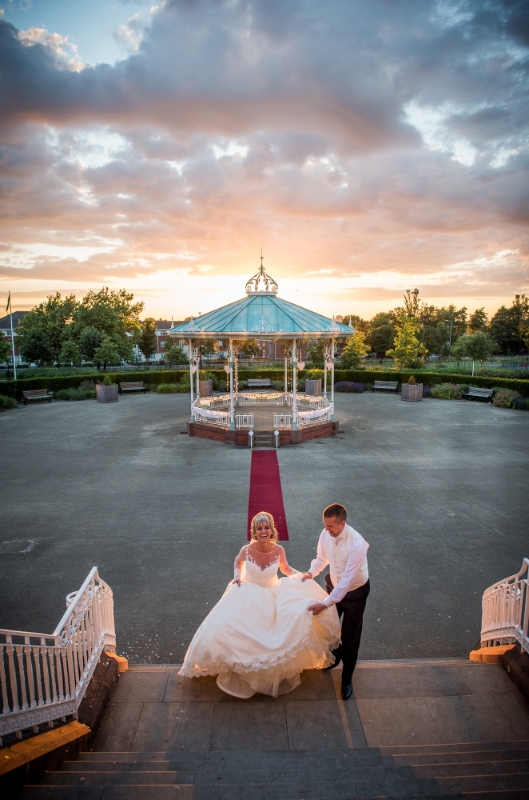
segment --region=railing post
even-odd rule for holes
[[[252,449],[253,449],[254,443],[254,433],[253,429],[250,429],[248,433],[248,446]]]
[[[274,444],[276,449],[278,449],[280,445],[280,435],[279,430],[275,429],[274,432]]]

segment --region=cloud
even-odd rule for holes
[[[116,65],[75,66],[68,40],[42,28],[21,32],[0,18],[0,235],[7,254],[0,280],[10,280],[14,274],[41,281],[102,282],[110,275],[125,284],[155,276],[171,281],[185,267],[189,288],[223,273],[249,277],[262,244],[271,273],[288,292],[299,279],[315,303],[327,297],[389,301],[419,275],[422,295],[453,292],[455,297],[490,297],[527,290],[529,199],[528,115],[525,89],[529,64],[525,6],[517,2],[407,0],[360,2],[301,0],[167,0],[151,10],[149,22],[135,14],[117,35],[127,38],[131,53]]]

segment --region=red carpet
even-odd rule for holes
[[[260,451],[252,450],[248,514],[248,532],[251,520],[259,511],[266,511],[272,514],[280,540],[285,540],[289,539],[282,494],[279,466],[275,450],[264,450]]]

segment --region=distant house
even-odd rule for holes
[[[28,312],[26,311],[17,311],[12,314],[13,333],[15,339],[16,361],[17,367],[21,362],[22,360],[16,344],[17,328]],[[11,315],[8,315],[0,318],[0,335],[7,337],[9,342],[11,342]],[[11,366],[13,363],[13,351],[11,347],[8,352],[8,358]]]

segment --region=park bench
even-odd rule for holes
[[[144,384],[144,382],[138,382],[120,382],[119,385],[120,389],[120,393],[127,392],[132,392],[143,391],[144,393],[147,391],[147,387]]]
[[[27,405],[28,400],[40,400],[47,399],[50,403],[53,398],[53,393],[48,393],[48,389],[43,389],[27,390],[22,392],[23,399],[24,405]]]
[[[488,400],[491,403],[494,392],[493,389],[477,387],[471,387],[462,395],[466,398],[469,397]]]
[[[248,382],[248,388],[271,388],[271,382],[270,378],[253,379],[249,378],[247,384]]]
[[[394,391],[397,393],[398,389],[398,381],[380,381],[374,380],[373,391],[377,390]]]

